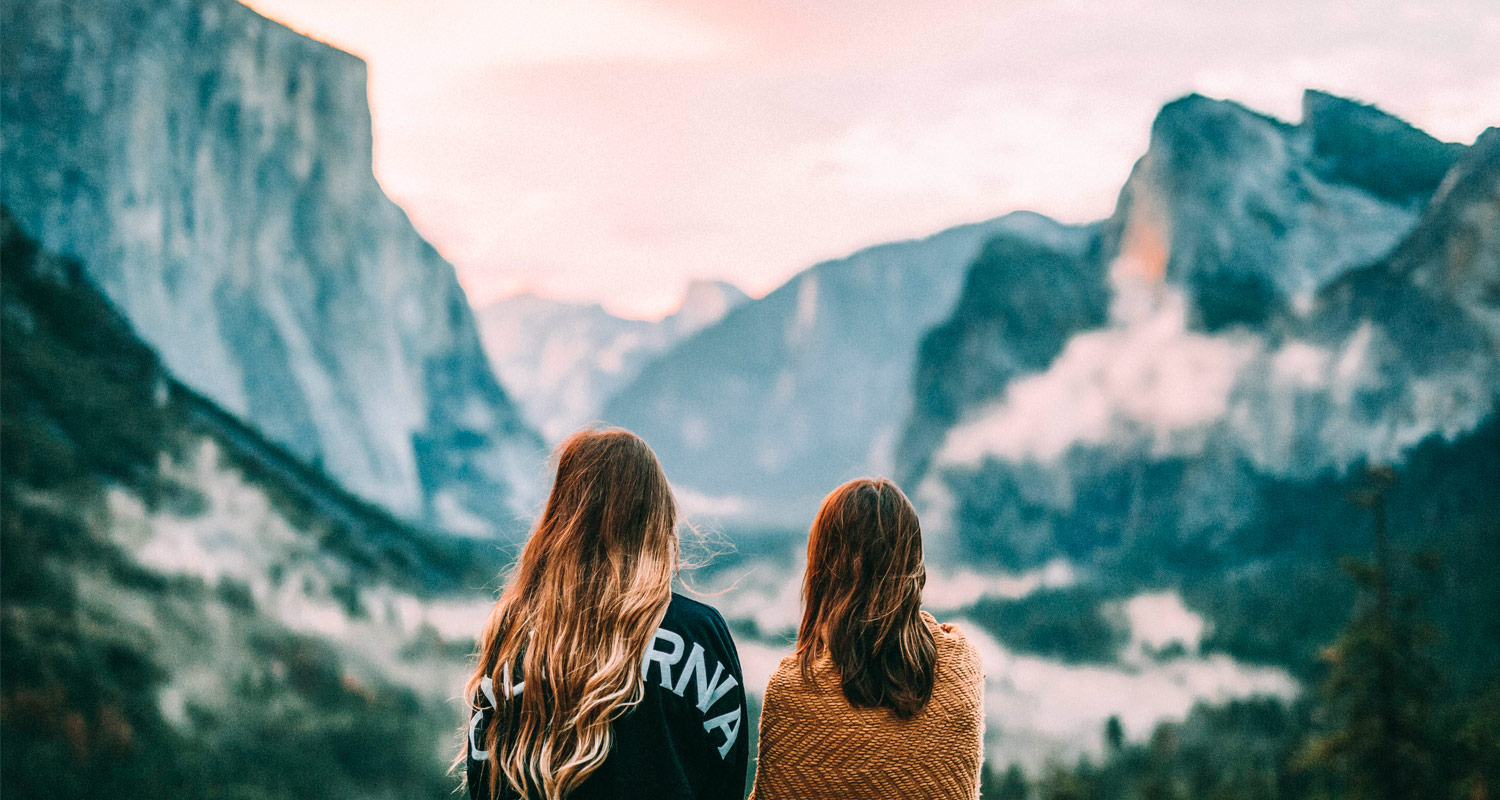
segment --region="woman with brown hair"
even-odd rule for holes
[[[983,733],[983,676],[976,651],[956,627],[938,623],[919,607],[925,578],[919,520],[907,497],[888,479],[857,479],[838,488],[825,499],[810,531],[803,595],[805,606],[794,655],[783,659],[767,686],[760,723],[759,758],[752,797],[764,800],[791,798],[977,798]]]
[[[677,566],[676,505],[663,472],[652,450],[636,435],[619,429],[576,433],[560,446],[556,476],[547,504],[478,640],[478,665],[465,690],[472,705],[464,755],[470,798],[523,798],[539,800],[618,798],[741,800],[744,788],[748,739],[740,730],[744,720],[744,693],[738,656],[723,618],[713,609],[670,591]]]

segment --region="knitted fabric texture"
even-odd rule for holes
[[[909,720],[901,720],[886,708],[853,708],[843,695],[837,673],[826,655],[815,662],[812,685],[803,681],[794,656],[783,659],[767,686],[760,723],[759,756],[752,796],[753,800],[786,800],[792,798],[933,798],[971,800],[978,797],[983,731],[983,696],[984,676],[976,650],[955,625],[939,624],[925,611],[921,613],[937,644],[937,671],[931,700],[921,713]]]

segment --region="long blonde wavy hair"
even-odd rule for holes
[[[644,697],[640,661],[670,602],[671,581],[677,567],[676,506],[667,481],[654,454],[641,438],[623,429],[578,432],[560,445],[556,477],[547,504],[487,622],[478,643],[478,667],[466,686],[466,696],[476,704],[485,677],[492,681],[496,707],[486,732],[490,797],[498,797],[502,780],[521,797],[554,800],[567,796],[604,762],[612,746],[611,722]]]

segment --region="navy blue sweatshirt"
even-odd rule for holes
[[[641,665],[645,688],[643,701],[613,722],[613,746],[605,761],[569,796],[569,800],[604,798],[655,800],[743,800],[748,754],[745,697],[741,669],[736,650],[724,620],[715,609],[674,593],[660,627],[649,643]],[[483,750],[487,723],[495,692],[487,683],[469,725],[467,774],[470,797],[474,800],[490,800],[488,754]],[[509,798],[515,795],[504,787],[500,797]]]

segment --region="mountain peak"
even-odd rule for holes
[[[720,281],[699,280],[689,283],[679,310],[658,322],[618,317],[596,302],[568,302],[525,293],[501,300],[479,311],[478,318],[487,354],[504,384],[515,392],[526,414],[550,441],[558,441],[597,416],[605,397],[633,378],[644,364],[685,337],[719,320],[748,297],[734,285]]]
[[[480,314],[539,317],[568,313],[614,318],[599,302],[564,300],[530,291],[523,292],[498,299],[476,310]]]
[[[1443,143],[1379,109],[1322,92],[1310,91],[1304,96],[1305,120],[1296,126],[1229,101],[1191,94],[1164,105],[1153,123],[1149,147],[1124,188],[1105,237],[1106,249],[1114,256],[1131,256],[1131,231],[1149,233],[1160,240],[1165,268],[1152,271],[1189,292],[1195,325],[1211,330],[1238,323],[1254,324],[1297,298],[1310,295],[1349,270],[1379,260],[1414,226],[1421,209],[1464,148]]]
[[[1405,121],[1374,106],[1309,88],[1304,94],[1302,128],[1308,133],[1319,173],[1330,179],[1355,185],[1383,199],[1407,205],[1425,202],[1466,149],[1461,145],[1441,141]]]
[[[686,336],[720,320],[738,305],[749,299],[748,295],[735,285],[726,281],[701,279],[691,281],[687,287],[678,310],[664,320],[674,326],[674,333],[678,336]]]
[[[1150,151],[1155,154],[1159,167],[1172,172],[1191,171],[1204,168],[1213,169],[1217,160],[1264,148],[1267,140],[1292,128],[1287,123],[1249,108],[1235,101],[1214,99],[1195,93],[1171,101],[1161,108],[1151,126]]]

